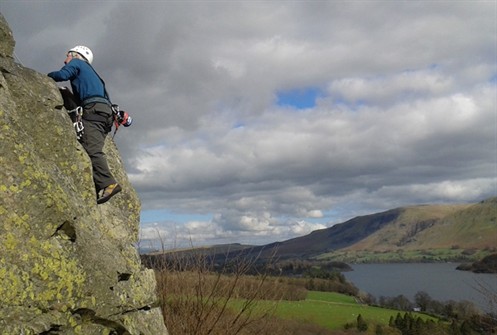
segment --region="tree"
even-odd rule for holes
[[[382,326],[378,324],[379,325],[376,325],[375,331],[375,335],[383,335],[385,334]]]
[[[395,327],[395,320],[393,316],[390,316],[389,322],[389,326],[391,327]]]
[[[406,329],[406,324],[404,319],[401,315],[400,313],[397,313],[394,323],[395,327],[400,330],[404,333],[404,332]]]
[[[391,302],[391,307],[392,307],[399,310],[407,311],[411,311],[412,309],[412,304],[409,300],[408,298],[403,295],[398,295],[398,296],[392,299]]]
[[[363,318],[361,314],[359,314],[357,318],[357,329],[362,332],[366,331],[368,330],[368,326],[364,319]]]
[[[470,322],[464,320],[460,327],[460,331],[462,335],[469,335],[473,334],[472,328],[471,327]]]
[[[473,315],[477,315],[481,313],[480,312],[478,308],[471,302],[464,300],[457,302],[456,306],[456,313],[458,317],[458,318],[462,320],[471,318]]]
[[[461,335],[460,328],[460,327],[457,321],[455,320],[453,320],[450,326],[450,329],[451,335]]]
[[[414,295],[416,305],[422,310],[420,311],[427,311],[430,304],[431,304],[432,300],[432,299],[429,295],[429,294],[423,291],[419,291]]]

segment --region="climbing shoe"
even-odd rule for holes
[[[103,190],[103,193],[101,197],[97,199],[97,204],[102,204],[108,201],[112,197],[118,193],[122,190],[121,186],[119,184],[115,183],[108,186]]]

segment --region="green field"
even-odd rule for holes
[[[320,292],[310,291],[306,299],[302,301],[280,301],[277,306],[275,316],[285,319],[299,320],[305,322],[317,324],[328,329],[333,330],[343,329],[346,323],[355,324],[359,314],[361,314],[365,321],[371,324],[375,324],[388,325],[391,315],[395,318],[400,311],[364,305],[356,302],[354,297],[331,292]],[[271,304],[275,302],[270,302],[258,301],[258,306],[264,308],[266,304]],[[434,319],[423,314],[413,313],[413,315],[418,315],[423,319]],[[405,312],[400,312],[403,316]]]

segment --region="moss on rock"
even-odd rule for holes
[[[97,205],[89,157],[76,139],[70,118],[63,106],[59,91],[55,83],[45,75],[16,64],[12,56],[15,43],[8,25],[0,13],[0,163],[0,277],[0,334],[137,334],[150,335],[167,334],[160,311],[156,305],[155,280],[152,272],[141,265],[138,253],[134,246],[137,242],[140,208],[138,196],[129,182],[118,151],[112,140],[108,138],[104,149],[116,178],[123,187],[123,191],[106,204]]]

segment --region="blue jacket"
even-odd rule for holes
[[[48,76],[58,82],[70,80],[73,93],[76,99],[78,104],[80,104],[85,100],[89,98],[96,97],[109,98],[106,94],[105,86],[103,82],[90,64],[82,60],[74,58],[58,71],[49,72]]]

